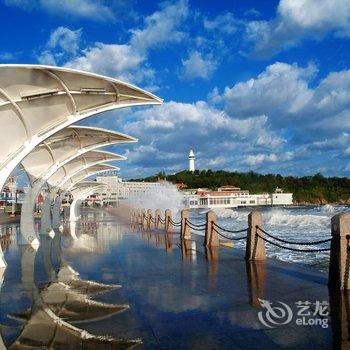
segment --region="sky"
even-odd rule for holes
[[[107,149],[128,156],[128,161],[118,164],[122,178],[141,177],[164,171],[169,174],[188,168],[188,152],[191,147],[195,151],[197,168],[204,169],[259,172],[304,176],[320,172],[326,176],[350,176],[350,0],[230,0],[226,1],[186,0],[169,1],[115,0],[0,0],[0,63],[29,63],[71,67],[117,78],[148,90],[165,100],[161,106],[120,109],[86,119],[82,124],[103,127],[126,133],[139,139],[138,144],[112,147]]]

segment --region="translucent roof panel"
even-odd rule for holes
[[[69,190],[78,183],[87,178],[93,175],[104,172],[111,171],[119,170],[120,169],[116,167],[111,165],[105,164],[99,164],[90,167],[86,169],[80,171],[66,180],[60,184],[60,188],[64,190]]]
[[[68,178],[72,176],[79,171],[85,169],[94,165],[102,163],[108,161],[114,161],[125,160],[126,158],[118,154],[104,151],[98,151],[90,151],[79,156],[70,161],[63,166],[58,169],[47,181],[49,185],[55,187],[59,185],[63,180]]]
[[[2,146],[0,150],[0,187],[2,187],[7,177],[26,155],[45,139],[63,128],[90,116],[102,112],[118,108],[133,106],[161,104],[162,100],[148,92],[132,85],[110,78],[90,73],[64,68],[36,65],[0,65],[0,109],[1,121],[6,127],[6,133],[2,133]]]
[[[39,178],[45,178],[51,175],[53,171],[57,171],[58,167],[63,165],[71,159],[96,148],[112,144],[136,142],[138,140],[128,135],[99,128],[76,126],[71,126],[61,130],[48,138],[27,155],[22,162],[24,168],[32,180]]]

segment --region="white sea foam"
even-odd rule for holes
[[[292,241],[312,241],[324,239],[330,237],[330,224],[332,216],[340,212],[349,211],[350,206],[338,206],[326,205],[324,206],[290,207],[286,208],[269,207],[255,208],[262,212],[264,229],[276,236],[282,238]],[[323,252],[307,253],[291,251],[267,244],[267,255],[287,262],[294,262],[312,265],[316,266],[321,269],[326,269],[328,264],[329,252]],[[239,209],[215,209],[218,219],[218,223],[223,227],[234,230],[242,229],[248,226],[248,215],[252,208],[241,208]],[[194,221],[199,222],[203,221],[204,215],[198,213],[190,213]],[[245,249],[245,240],[235,242],[235,247],[241,249]],[[316,248],[320,248],[320,245],[312,246],[295,245],[294,247],[299,249]],[[327,243],[322,246],[327,248]]]
[[[157,209],[164,211],[168,209],[172,210],[174,216],[178,216],[179,212],[183,207],[183,203],[184,199],[178,190],[175,185],[167,182],[163,182],[160,189],[158,188],[153,190],[149,190],[145,192],[136,194],[130,197],[125,203],[127,205],[134,208],[143,209],[145,208],[154,210]]]

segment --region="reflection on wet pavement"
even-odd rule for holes
[[[5,250],[6,259],[9,263],[4,275],[0,298],[0,330],[4,344],[11,349],[49,348],[56,349],[124,349],[137,345],[137,349],[280,349],[285,348],[302,349],[312,347],[317,349],[338,348],[349,346],[349,299],[347,294],[329,294],[327,286],[327,276],[319,272],[273,260],[262,262],[247,262],[243,259],[242,252],[232,247],[203,248],[203,238],[193,235],[191,240],[180,242],[176,232],[169,234],[145,231],[141,232],[126,225],[118,225],[117,219],[104,212],[95,210],[84,213],[81,223],[70,225],[66,222],[61,230],[56,230],[54,238],[44,237],[38,250],[17,245],[15,225],[7,238],[11,242]],[[297,301],[330,301],[332,326],[326,328],[315,326],[297,326],[295,322],[270,328],[259,322],[260,299],[284,302],[292,307]]]

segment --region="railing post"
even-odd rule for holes
[[[168,210],[165,210],[165,232],[168,233],[172,233],[173,231],[173,226],[171,222],[172,220],[172,213],[170,209],[166,209]]]
[[[184,240],[190,240],[191,238],[191,234],[190,227],[186,224],[186,220],[189,220],[189,211],[188,209],[184,209],[182,210],[181,211],[181,239]]]
[[[247,241],[246,244],[246,254],[245,256],[246,260],[266,260],[265,245],[265,241],[256,235],[259,233],[260,236],[263,236],[263,232],[257,229],[257,225],[258,226],[263,229],[263,222],[261,213],[257,211],[253,211],[249,214],[248,219]]]
[[[160,217],[160,211],[161,210],[157,209],[155,211],[155,228],[158,229],[159,229],[160,219],[159,221]]]
[[[152,213],[151,209],[148,209],[147,212],[147,229],[150,230],[151,230],[152,223],[151,219],[152,215]]]
[[[217,214],[213,211],[208,211],[206,215],[206,221],[205,236],[204,245],[208,247],[218,247],[219,245],[219,240],[218,235],[214,228],[214,224],[216,224],[217,218]]]
[[[142,225],[142,213],[140,209],[138,211],[138,223],[141,228]]]
[[[142,209],[141,213],[142,219],[142,230],[145,230],[146,226],[146,213],[145,209]]]
[[[329,269],[329,287],[345,290],[350,289],[349,271],[350,265],[350,213],[341,213],[332,217],[331,222],[331,232],[332,236]]]

